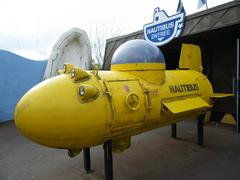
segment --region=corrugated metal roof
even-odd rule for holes
[[[183,31],[179,38],[195,34],[201,33],[218,29],[239,24],[240,24],[240,0],[236,0],[231,2],[203,11],[190,15],[185,18],[185,26]],[[134,39],[144,39],[143,30],[142,30],[129,34],[113,38],[107,40],[106,44],[104,61],[103,65],[103,69],[109,69],[110,67],[112,56],[115,51],[120,45],[129,40]]]

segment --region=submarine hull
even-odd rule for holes
[[[183,70],[177,71],[165,71],[159,73],[164,73],[165,79],[161,85],[155,85],[144,80],[136,76],[132,73],[113,71],[99,71],[97,77],[89,71],[89,78],[83,81],[75,82],[69,74],[63,74],[45,81],[34,87],[24,95],[17,105],[15,113],[15,124],[26,137],[40,144],[51,147],[68,149],[89,147],[102,144],[109,139],[116,140],[129,138],[134,135],[156,128],[168,125],[176,122],[187,116],[198,116],[211,107],[210,106],[181,110],[176,113],[172,112],[167,103],[181,102],[190,99],[194,100],[189,102],[198,103],[198,97],[207,104],[211,104],[210,96],[213,94],[211,84],[205,76],[195,71]],[[99,90],[96,97],[84,102],[79,95],[79,86],[90,84]],[[194,104],[185,104],[185,106],[194,106]]]

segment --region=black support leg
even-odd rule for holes
[[[90,148],[86,147],[88,148],[84,148],[83,151],[84,166],[84,168],[87,174],[92,172],[91,167],[90,151]]]
[[[172,124],[171,127],[171,132],[172,138],[175,138],[176,140],[177,136],[177,127],[176,123],[174,124]]]
[[[203,146],[204,132],[203,126],[204,122],[205,114],[204,115],[200,115],[198,118],[198,125],[197,130],[198,128],[197,133],[198,138],[197,141],[198,145]]]
[[[108,140],[110,141],[105,142],[103,146],[104,150],[104,154],[105,170],[105,180],[113,180],[113,169],[112,154],[112,140]]]

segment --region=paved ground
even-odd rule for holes
[[[178,136],[182,139],[178,140],[170,139],[170,127],[163,128],[151,131],[137,136],[133,138],[131,148],[120,154],[114,154],[114,180],[186,180],[190,179],[199,180],[213,180],[240,179],[240,135],[236,133],[234,127],[212,123],[205,125],[205,147],[199,147],[196,143],[196,122],[191,120],[178,124]],[[47,148],[41,146],[33,143],[23,137],[16,129],[12,121],[0,124],[0,180],[26,180],[30,179],[57,180],[97,180],[104,179],[103,152],[102,145],[91,149],[92,163],[94,173],[87,175],[84,173],[82,155],[73,158],[69,158],[66,151]]]

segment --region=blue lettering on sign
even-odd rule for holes
[[[175,15],[169,17],[164,10],[159,11],[161,10],[159,8],[155,8],[154,16],[153,18],[153,22],[148,24],[144,25],[144,36],[146,40],[151,42],[159,46],[166,44],[174,38],[179,36],[182,31],[183,27],[184,13],[179,13]]]

